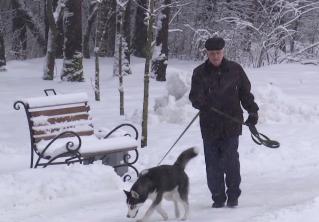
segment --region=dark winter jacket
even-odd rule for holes
[[[212,139],[227,138],[239,135],[242,133],[242,125],[224,117],[209,109],[210,105],[221,111],[243,122],[243,111],[241,106],[250,113],[257,113],[259,108],[254,101],[254,97],[251,91],[251,85],[249,80],[242,67],[238,64],[232,61],[227,60],[224,58],[221,64],[218,68],[214,67],[208,60],[204,63],[194,69],[190,94],[189,93],[189,98],[192,103],[193,107],[200,110],[200,125],[203,139]]]

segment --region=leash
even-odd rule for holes
[[[211,110],[235,122],[248,127],[251,133],[251,137],[254,142],[258,145],[263,145],[267,147],[272,149],[280,147],[280,143],[278,141],[272,140],[270,138],[263,134],[258,132],[255,126],[246,124],[238,119],[233,117],[232,116],[217,109],[213,107],[210,107]],[[193,118],[178,138],[170,148],[165,154],[163,158],[159,161],[158,165],[160,165],[162,162],[173,148],[197,118],[199,116],[200,112],[198,112]]]
[[[254,142],[258,145],[263,145],[269,148],[273,148],[272,149],[281,147],[280,146],[280,144],[278,141],[272,140],[270,138],[263,134],[258,132],[255,126],[253,125],[246,124],[238,119],[233,117],[228,114],[221,111],[213,107],[210,107],[210,109],[219,114],[237,123],[244,125],[248,127],[251,133],[251,137]]]
[[[272,140],[265,135],[261,133],[258,132],[255,126],[251,125],[244,124],[247,126],[248,126],[251,133],[251,137],[254,142],[259,145],[263,145],[269,148],[275,149],[273,148],[278,148],[280,147],[280,143],[278,141]]]
[[[164,159],[165,159],[168,154],[173,148],[185,133],[193,123],[199,115],[200,112],[198,112],[191,121],[180,135],[178,138],[171,147],[166,153],[159,163],[158,164],[159,166]]]

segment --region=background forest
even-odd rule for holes
[[[319,51],[319,2],[315,0],[201,0],[194,1],[186,0],[91,0],[0,0],[0,66],[7,60],[17,59],[21,60],[25,59],[45,56],[52,44],[48,43],[50,36],[49,29],[54,18],[56,28],[55,33],[55,53],[57,58],[62,58],[64,49],[65,56],[69,57],[73,54],[83,52],[79,57],[88,58],[94,54],[94,48],[99,47],[98,54],[101,58],[105,56],[113,57],[118,49],[115,41],[117,33],[124,37],[122,42],[128,63],[129,63],[129,56],[147,57],[147,28],[149,18],[154,18],[152,37],[156,40],[156,46],[161,46],[160,50],[155,48],[153,56],[164,60],[168,58],[193,59],[202,59],[204,55],[202,49],[203,43],[209,36],[216,35],[224,37],[227,41],[227,57],[248,66],[259,67],[266,65],[294,61],[305,63],[318,63]],[[48,2],[52,3],[53,19],[48,12]],[[150,8],[151,4],[155,4],[152,14]],[[159,77],[158,80],[165,80],[165,77]],[[67,47],[71,44],[73,49]]]

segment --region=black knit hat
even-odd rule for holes
[[[223,38],[219,37],[213,37],[208,39],[207,39],[205,43],[205,46],[206,50],[220,50],[224,48],[225,44],[225,42]]]

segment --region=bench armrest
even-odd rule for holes
[[[138,138],[138,132],[136,128],[136,127],[131,124],[127,123],[123,123],[125,124],[121,124],[116,127],[110,131],[107,135],[104,136],[104,140],[105,139],[107,138],[117,130],[123,127],[128,127],[132,129],[133,129],[134,133],[135,133],[135,137],[134,137],[136,141]],[[131,134],[127,133],[123,136],[131,136]]]
[[[80,149],[82,142],[80,136],[76,133],[72,131],[65,131],[58,135],[49,142],[41,152],[40,155],[44,158],[49,159],[52,157],[50,156],[45,156],[45,153],[55,141],[59,139],[65,137],[63,136],[68,135],[73,136],[77,138],[78,142],[77,146],[76,147],[73,141],[71,141],[67,142],[65,146],[67,153],[76,153]]]

